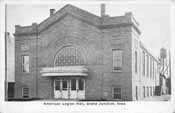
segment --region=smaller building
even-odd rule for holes
[[[8,83],[6,87],[8,88],[6,89],[8,93],[7,96],[8,94],[8,99],[10,99],[14,97],[14,92],[15,76],[15,70],[14,66],[15,67],[14,63],[15,61],[14,62],[15,58],[14,52],[15,48],[15,45],[14,38],[9,35],[11,34],[7,32],[6,35],[6,56],[7,54],[6,59],[6,64],[7,68],[6,73],[7,78],[6,78]]]

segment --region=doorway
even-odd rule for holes
[[[54,82],[54,98],[61,99],[85,99],[85,79],[83,78],[58,78],[60,79],[55,79]]]

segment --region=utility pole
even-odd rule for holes
[[[7,31],[7,4],[5,4],[5,101],[8,101],[8,87],[7,74],[7,40],[8,36]]]

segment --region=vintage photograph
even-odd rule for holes
[[[5,4],[6,20],[6,31],[5,36],[6,48],[6,63],[5,86],[5,101],[43,101],[47,100],[54,101],[66,101],[64,100],[77,101],[170,101],[171,97],[171,78],[172,74],[171,65],[171,19],[170,4],[114,4],[110,3],[88,4],[79,3],[73,4]]]

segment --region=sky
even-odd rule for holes
[[[106,3],[106,14],[107,14],[112,17],[113,16],[120,16],[125,14],[125,12],[132,12],[136,20],[139,22],[141,31],[142,33],[140,37],[143,44],[155,57],[158,57],[160,48],[170,46],[171,30],[171,23],[170,19],[171,15],[170,10],[171,9],[170,4],[149,4],[151,3],[146,4],[140,3],[141,4],[127,3],[122,3],[118,4],[110,3]],[[7,6],[7,30],[12,36],[13,34],[15,29],[15,25],[27,26],[32,24],[33,22],[37,22],[38,24],[44,20],[48,17],[49,17],[49,9],[53,8],[57,11],[61,8],[66,4],[36,4],[10,4],[8,5]],[[76,4],[71,4],[77,7],[85,10],[96,15],[100,16],[100,4],[95,3],[93,4],[78,3]]]

